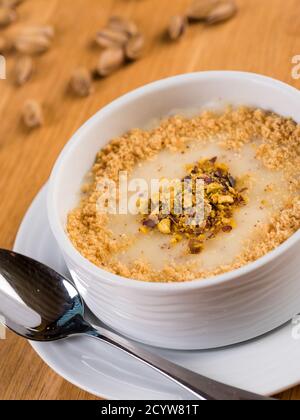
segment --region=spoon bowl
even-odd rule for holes
[[[7,327],[19,335],[34,341],[53,341],[65,338],[71,335],[85,330],[87,325],[83,325],[84,309],[84,304],[77,290],[71,282],[50,268],[30,258],[8,251],[0,250],[0,293],[1,311]]]
[[[266,400],[267,398],[228,386],[217,382],[176,365],[141,348],[136,344],[103,328],[97,330],[84,319],[84,303],[74,284],[50,268],[30,258],[13,252],[0,249],[0,312],[4,317],[4,322],[7,327],[17,334],[29,340],[46,342],[60,340],[74,335],[85,334],[98,339],[123,351],[152,368],[190,392],[193,397],[204,400]]]

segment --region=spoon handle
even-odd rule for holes
[[[152,353],[145,350],[134,343],[124,338],[104,329],[100,332],[95,329],[89,329],[84,333],[90,336],[101,340],[123,351],[149,366],[171,380],[190,392],[195,398],[203,400],[271,400],[273,399],[258,395],[229,386],[212,380],[179,366]]]

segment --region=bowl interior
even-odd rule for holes
[[[85,124],[73,137],[61,154],[53,171],[50,183],[50,211],[52,220],[63,233],[65,228],[67,214],[78,203],[81,185],[86,175],[93,164],[97,152],[110,140],[133,128],[144,128],[151,120],[165,116],[175,109],[209,109],[222,107],[227,104],[252,106],[274,111],[284,116],[290,117],[300,122],[300,110],[299,105],[300,93],[295,89],[275,80],[253,74],[234,72],[206,72],[180,76],[164,80],[139,89],[117,100],[100,111]]]

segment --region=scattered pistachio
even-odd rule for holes
[[[182,16],[178,15],[172,17],[169,24],[168,31],[169,38],[172,40],[177,40],[181,38],[184,34],[186,32],[187,26],[187,21],[185,16]]]
[[[44,117],[43,119],[43,114],[41,106],[37,101],[33,100],[27,100],[23,106],[22,113],[22,118],[24,123],[26,127],[31,129],[34,128],[41,126],[43,123]]]
[[[41,54],[45,52],[50,48],[53,37],[54,37],[55,31],[53,27],[49,25],[43,26],[29,26],[22,29],[17,36],[14,42],[14,46],[18,52],[29,55]]]
[[[91,74],[88,69],[84,68],[79,68],[75,70],[74,71],[71,77],[70,83],[70,87],[73,93],[78,96],[83,97],[89,96],[92,92],[93,88],[92,87],[92,78]]]
[[[32,55],[41,54],[49,50],[51,43],[49,39],[43,35],[32,35],[20,34],[16,39],[14,43],[14,45],[17,51],[24,54]]]
[[[131,61],[135,61],[142,55],[144,44],[144,37],[139,31],[136,23],[132,21],[119,16],[112,16],[108,21],[106,27],[98,32],[96,37],[96,41],[102,48],[109,49],[109,51],[104,53],[100,58],[95,76],[107,76],[124,64],[126,60]]]
[[[127,59],[133,61],[134,61],[140,58],[143,52],[145,40],[144,41],[144,37],[142,34],[138,34],[129,39],[129,40],[125,47],[125,54]]]
[[[108,48],[121,46],[125,46],[125,45],[128,41],[129,37],[128,37],[127,33],[123,32],[113,29],[109,28],[105,28],[98,32],[96,36],[96,40],[97,44],[103,48]]]
[[[31,57],[29,56],[20,56],[16,58],[15,69],[15,77],[17,85],[21,86],[25,84],[31,77],[33,72],[33,61]]]
[[[132,21],[118,16],[111,16],[109,20],[107,26],[109,28],[115,31],[117,31],[125,33],[130,37],[134,36],[138,34],[138,28],[135,22]]]
[[[51,40],[54,38],[55,34],[55,30],[53,26],[49,25],[33,25],[31,26],[27,26],[23,28],[22,29],[21,34],[25,36],[25,35],[30,36],[43,36]]]
[[[5,27],[9,25],[15,21],[17,17],[16,11],[10,7],[0,6],[0,27]]]
[[[236,14],[238,9],[237,8],[235,1],[231,0],[227,0],[222,2],[214,8],[211,11],[206,18],[206,23],[210,25],[219,23],[227,20],[231,18]]]
[[[187,11],[187,15],[190,22],[202,21],[208,24],[215,24],[229,19],[234,16],[238,9],[235,0],[194,0]]]
[[[9,8],[15,8],[21,4],[25,0],[0,0],[0,6],[6,7]]]
[[[107,49],[101,54],[97,67],[97,72],[99,76],[105,77],[111,74],[118,69],[124,64],[125,60],[124,52],[123,48],[119,47],[120,48],[111,48]]]
[[[193,22],[194,21],[205,21],[207,17],[211,12],[213,8],[219,5],[221,0],[193,0],[192,4],[190,6],[187,11],[187,16],[189,20],[189,21]]]

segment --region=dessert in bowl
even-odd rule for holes
[[[157,346],[184,349],[199,349],[228,345],[255,337],[287,322],[300,308],[300,282],[297,277],[299,244],[299,134],[297,106],[300,93],[294,89],[274,80],[251,74],[232,72],[208,72],[181,76],[161,81],[140,89],[121,98],[102,110],[79,130],[61,154],[51,177],[48,196],[48,208],[50,224],[74,279],[89,308],[110,326],[134,339]],[[99,201],[107,191],[98,187],[107,179],[115,182],[116,205],[107,212],[99,211]],[[166,206],[159,187],[155,194],[148,194],[147,188],[153,179],[178,181],[169,196],[171,205]],[[135,186],[126,198],[126,211],[120,212],[121,173],[126,175],[127,184]],[[180,212],[175,211],[175,203],[185,203],[181,192],[186,184],[191,202]],[[199,180],[201,201],[196,202],[197,192],[195,188]],[[128,204],[134,204],[133,211],[128,212]]]

